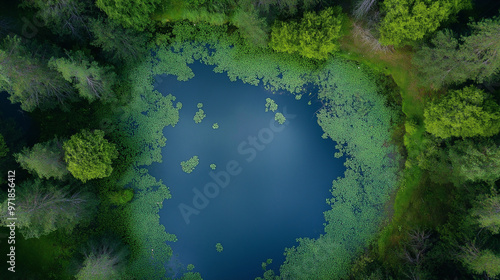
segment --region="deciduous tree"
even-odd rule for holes
[[[84,182],[97,178],[103,178],[109,176],[113,170],[112,161],[118,157],[118,153],[115,144],[110,143],[104,137],[104,132],[100,130],[95,130],[91,132],[87,130],[82,130],[81,132],[74,135],[62,145],[65,152],[65,160],[68,165],[68,169],[74,177]]]
[[[500,130],[500,106],[493,101],[488,94],[483,91],[472,86],[459,90],[452,90],[448,92],[446,96],[429,103],[424,112],[426,130],[430,133],[441,138],[458,137],[491,136],[497,134]]]
[[[308,58],[319,59],[326,59],[329,54],[339,50],[339,46],[337,41],[341,36],[341,31],[344,19],[340,7],[331,8],[331,7],[317,13],[313,12],[306,12],[300,22],[276,22],[272,28],[271,39],[268,45],[277,52],[297,53]]]
[[[381,23],[380,30],[381,37],[380,42],[385,45],[392,45],[398,47],[413,43],[424,38],[428,34],[433,32],[446,20],[451,16],[455,14],[462,9],[470,7],[470,0],[461,0],[457,1],[443,0],[434,1],[430,0],[385,0],[382,4],[382,10],[386,13]]]

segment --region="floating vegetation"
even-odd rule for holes
[[[286,119],[282,113],[277,112],[275,115],[275,120],[278,121],[279,124],[281,124],[285,123]]]
[[[218,253],[219,251],[219,253],[223,251],[223,245],[222,247],[221,243],[217,243],[215,246]]]
[[[199,163],[199,161],[198,156],[193,156],[193,157],[186,161],[182,161],[180,164],[182,168],[183,171],[187,173],[191,173]]]
[[[266,98],[266,102],[265,107],[266,107],[265,111],[268,112],[269,110],[273,112],[277,110],[278,106],[275,102],[275,101],[270,98]]]

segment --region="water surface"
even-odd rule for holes
[[[290,94],[273,94],[263,88],[230,81],[226,74],[217,74],[212,71],[213,67],[195,63],[192,67],[196,77],[186,82],[179,82],[172,76],[157,76],[156,88],[165,95],[172,94],[183,104],[180,114],[180,122],[174,127],[167,127],[164,132],[168,142],[162,153],[164,162],[150,166],[151,174],[165,183],[171,189],[172,199],[165,201],[160,212],[160,221],[168,232],[176,235],[179,241],[168,244],[173,248],[175,257],[169,266],[174,270],[169,276],[180,276],[176,272],[179,265],[195,264],[195,270],[206,280],[252,279],[262,275],[261,263],[269,258],[273,258],[273,264],[267,267],[277,269],[284,260],[284,248],[297,245],[296,238],[303,237],[316,238],[323,234],[324,212],[330,208],[324,201],[330,197],[331,182],[345,172],[344,159],[334,159],[335,142],[321,138],[323,132],[317,123],[315,113],[322,105],[312,97],[312,105],[306,105],[310,98],[306,93],[299,102]],[[274,121],[274,113],[265,111],[265,100],[269,97],[276,101],[279,111],[288,116],[286,124],[280,125]],[[192,173],[186,174],[181,169],[180,162],[197,155],[200,163]],[[197,125],[193,120],[199,102],[203,103],[203,109],[207,117]],[[219,254],[214,247],[219,242],[223,245],[224,251]],[[213,172],[209,166],[212,162],[218,166]],[[217,121],[219,129],[214,130],[211,125]],[[182,216],[179,206],[184,210]]]

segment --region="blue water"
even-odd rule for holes
[[[175,256],[169,266],[172,270],[168,276],[180,277],[179,263],[185,268],[188,264],[193,264],[205,280],[252,279],[263,274],[261,263],[269,258],[273,258],[273,264],[267,267],[277,270],[284,260],[284,248],[297,245],[296,238],[304,237],[315,238],[324,233],[324,221],[323,212],[329,209],[325,199],[330,197],[331,182],[345,172],[344,159],[334,159],[335,142],[321,138],[323,132],[317,123],[315,112],[322,104],[312,99],[312,105],[306,105],[310,98],[305,94],[299,102],[290,94],[273,94],[260,87],[230,81],[226,74],[217,74],[212,71],[212,67],[197,63],[191,65],[196,77],[186,82],[179,82],[172,76],[157,77],[157,90],[165,94],[173,94],[183,105],[180,114],[180,122],[174,127],[167,127],[164,132],[168,143],[163,149],[163,163],[150,166],[151,174],[165,183],[171,189],[172,199],[165,201],[160,212],[160,221],[168,232],[178,236],[178,242],[169,242]],[[265,100],[268,96],[278,103],[278,110],[288,116],[286,124],[280,125],[274,121],[274,113],[265,111]],[[180,162],[189,159],[196,154],[201,162],[192,173],[186,174],[181,169]],[[193,120],[199,102],[203,103],[203,109],[207,117],[197,125]],[[224,251],[219,254],[214,247],[219,242],[223,245]],[[217,167],[210,176],[210,163],[215,163]],[[216,121],[220,127],[217,131],[211,128]],[[185,213],[181,215],[180,204]]]

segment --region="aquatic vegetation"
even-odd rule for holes
[[[218,129],[219,127],[218,123],[214,123],[212,126],[213,129]]]
[[[278,112],[275,115],[275,120],[280,124],[284,124],[286,120],[285,116],[282,113]]]
[[[319,89],[318,96],[325,105],[318,113],[318,122],[325,132],[324,137],[329,138],[337,143],[337,157],[347,156],[345,176],[332,182],[332,198],[326,200],[333,208],[325,213],[325,234],[316,239],[298,239],[299,246],[286,249],[286,260],[280,269],[281,277],[287,279],[310,279],[310,275],[315,275],[319,279],[339,279],[347,276],[349,265],[360,249],[367,245],[381,220],[382,206],[387,200],[389,192],[396,186],[396,172],[397,152],[393,146],[389,144],[391,125],[395,117],[390,109],[385,106],[385,99],[378,93],[381,89],[377,85],[374,77],[363,67],[339,58],[331,59],[326,62],[318,70],[313,63],[298,56],[271,53],[265,49],[260,50],[249,49],[238,44],[237,38],[223,34],[225,26],[216,27],[199,24],[195,26],[178,22],[172,30],[177,34],[171,49],[159,48],[156,56],[155,73],[169,73],[177,75],[179,80],[191,79],[193,74],[187,65],[197,59],[210,65],[216,65],[214,72],[226,72],[232,81],[239,79],[248,84],[258,85],[261,81],[268,90],[286,90],[294,94],[303,94],[307,83],[314,83]],[[206,43],[211,47],[210,53],[206,48]],[[196,37],[197,41],[187,41]],[[168,66],[176,64],[175,69]]]
[[[196,123],[200,123],[206,116],[206,114],[205,114],[203,109],[200,108],[195,114],[195,117],[194,115],[193,119],[195,122]]]
[[[184,161],[183,160],[180,164],[182,168],[183,171],[187,173],[191,173],[199,163],[199,161],[198,156],[194,156],[189,159],[190,160]]]
[[[223,245],[222,247],[221,243],[218,243],[214,246],[216,247],[216,251],[220,253],[221,252],[223,251]]]
[[[265,107],[266,107],[265,111],[268,112],[269,110],[273,112],[275,112],[277,110],[278,106],[275,102],[275,101],[270,98],[266,98],[266,102]]]
[[[213,170],[217,169],[216,168],[216,164],[212,164],[214,163],[210,164],[210,168]]]

